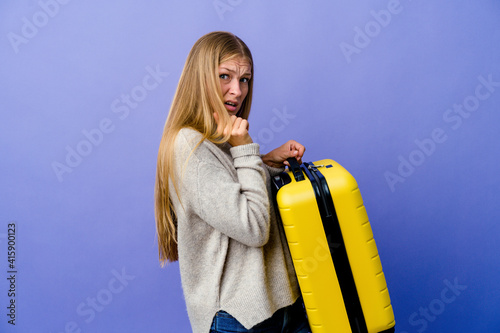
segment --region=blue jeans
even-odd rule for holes
[[[217,312],[213,320],[210,333],[233,333],[237,332],[262,333],[311,333],[302,303],[302,299],[300,298],[292,305],[281,309],[274,313],[272,317],[260,323],[248,330],[233,317],[225,311],[221,311]]]

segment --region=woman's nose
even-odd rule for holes
[[[230,93],[238,97],[241,95],[241,90],[239,80],[232,80],[230,84]]]

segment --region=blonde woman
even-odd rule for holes
[[[302,307],[299,289],[283,232],[278,223],[270,195],[270,177],[282,172],[287,158],[294,157],[300,161],[305,151],[305,147],[293,140],[264,155],[260,154],[259,145],[253,142],[248,131],[248,118],[252,101],[253,71],[253,59],[249,49],[237,36],[226,32],[212,32],[202,37],[195,43],[188,56],[168,115],[159,149],[155,190],[155,208],[160,260],[162,264],[179,260],[182,284],[189,317],[194,332],[310,332]]]

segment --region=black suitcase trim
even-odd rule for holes
[[[325,233],[333,262],[342,294],[351,329],[353,333],[367,333],[368,331],[362,309],[348,257],[340,226],[336,212],[334,203],[326,179],[313,163],[303,163],[302,169],[313,186]]]

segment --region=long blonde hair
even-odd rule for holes
[[[250,51],[244,42],[232,33],[218,31],[209,33],[201,37],[193,46],[187,58],[168,114],[158,152],[155,192],[155,208],[156,230],[158,239],[159,259],[162,266],[169,262],[178,261],[177,238],[177,224],[175,212],[171,199],[172,194],[169,190],[170,181],[175,189],[175,193],[180,199],[177,185],[175,181],[173,166],[174,142],[177,135],[182,128],[191,128],[201,133],[202,138],[198,145],[205,139],[217,143],[223,143],[229,139],[229,135],[222,137],[217,134],[217,125],[214,118],[213,113],[217,113],[220,121],[220,126],[224,127],[229,124],[230,118],[224,106],[218,72],[218,68],[221,63],[236,58],[242,58],[250,63],[252,78],[249,82],[248,92],[240,110],[239,116],[248,120],[252,99],[253,77],[253,59]]]

